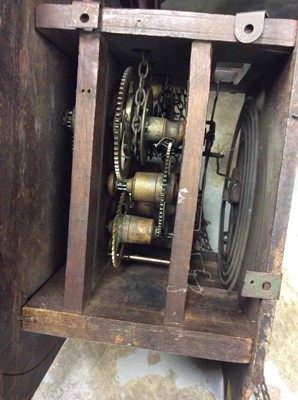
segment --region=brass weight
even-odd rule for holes
[[[162,185],[162,174],[153,172],[137,172],[133,178],[127,179],[126,186],[126,191],[132,195],[132,199],[136,201],[154,203],[159,203],[160,201]],[[172,203],[173,199],[177,196],[177,185],[174,174],[170,174],[168,184],[166,190],[166,203]],[[114,195],[117,189],[117,182],[115,177],[113,173],[108,176],[107,183],[107,189],[110,196]]]
[[[152,219],[131,215],[126,215],[119,221],[118,236],[120,243],[146,244],[151,244],[154,234],[154,220]]]
[[[127,191],[131,194],[134,201],[143,201],[148,202],[159,203],[160,201],[162,186],[162,173],[137,172],[133,178],[127,180]],[[170,174],[169,181],[166,190],[166,203],[171,203],[173,199],[177,194],[177,185],[175,179],[175,174]]]
[[[164,118],[158,117],[147,117],[146,122],[145,136],[145,140],[152,142],[158,142],[165,137],[170,138],[174,140],[176,144],[181,144],[184,138],[185,134],[185,120],[177,121],[170,121]]]
[[[155,225],[153,219],[132,215],[125,214],[118,220],[117,229],[117,238],[119,241],[119,243],[144,244],[151,244],[154,237],[155,229]],[[115,220],[111,220],[108,225],[108,230],[112,235]]]

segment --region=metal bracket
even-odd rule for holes
[[[264,11],[258,11],[252,12],[240,13],[236,14],[235,21],[235,35],[239,42],[244,43],[251,43],[255,41],[262,35],[264,28],[264,23],[265,19],[269,15]]]
[[[251,64],[245,63],[240,64],[236,63],[228,63],[218,62],[216,65],[215,70],[213,74],[212,79],[214,82],[226,83],[230,84],[237,85],[240,83],[251,67]]]
[[[73,1],[72,6],[72,24],[74,28],[79,29],[83,29],[89,31],[100,28],[99,27],[100,3],[96,2]]]
[[[278,300],[280,295],[281,286],[282,278],[282,274],[269,273],[252,271],[246,271],[244,282],[241,294],[244,297],[264,299],[273,300]]]

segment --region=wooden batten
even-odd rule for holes
[[[94,138],[96,133],[96,115],[99,66],[100,36],[81,33],[80,37],[76,99],[76,112],[74,132],[73,163],[71,183],[71,199],[67,256],[64,305],[66,310],[81,312],[84,307],[90,300],[92,283],[92,266],[95,242],[96,226],[95,215],[91,213],[94,196],[94,191],[92,170],[95,160]]]
[[[189,78],[189,90],[186,131],[183,149],[183,159],[182,163],[176,214],[168,283],[165,318],[165,324],[179,324],[183,323],[185,302],[188,283],[188,276],[195,219],[195,215],[198,195],[203,143],[204,139],[211,70],[211,53],[212,47],[210,43],[206,43],[194,41],[192,45]]]
[[[108,8],[103,8],[101,13],[99,30],[104,33],[109,33],[129,35],[142,35],[154,37],[169,37],[184,38],[192,40],[211,41],[231,43],[238,43],[234,33],[235,25],[235,16],[163,10],[120,9]],[[252,45],[256,48],[264,45],[269,49],[275,49],[279,48],[282,51],[288,51],[294,47],[297,28],[297,22],[294,20],[274,19],[266,18],[264,26],[264,32],[260,38]],[[48,29],[46,28],[69,30],[77,29],[72,20],[72,5],[43,4],[37,5],[36,22],[37,29]]]

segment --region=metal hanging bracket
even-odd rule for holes
[[[73,28],[78,29],[83,29],[87,31],[91,31],[95,29],[98,29],[99,25],[100,7],[101,6],[99,2],[92,2],[72,1],[72,22]]]
[[[244,282],[241,294],[244,297],[264,299],[273,300],[278,300],[280,295],[281,286],[282,278],[282,274],[270,273],[251,271],[246,271]]]
[[[254,11],[256,12],[237,13],[235,19],[235,35],[238,41],[242,43],[252,43],[259,39],[263,32],[264,28],[264,24],[265,18],[269,16],[266,11]]]

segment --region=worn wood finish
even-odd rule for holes
[[[298,158],[298,144],[297,140],[298,126],[298,37],[297,43],[289,68],[285,70],[280,80],[284,80],[286,87],[286,95],[290,103],[285,116],[283,116],[284,120],[284,130],[282,133],[285,135],[281,169],[279,180],[276,203],[274,213],[274,220],[270,243],[269,255],[266,268],[268,272],[278,273],[281,269],[283,255],[285,244],[293,190]]]
[[[277,273],[281,271],[282,262],[287,230],[290,210],[298,157],[298,145],[297,140],[298,122],[298,43],[288,63],[283,70],[278,79],[275,92],[276,100],[280,103],[282,96],[286,98],[285,112],[281,117],[280,125],[281,135],[284,142],[282,156],[282,161],[280,168],[279,182],[276,186],[277,191],[275,207],[273,210],[274,214],[267,263],[265,269],[269,272]],[[272,326],[274,317],[275,307],[275,302],[262,300],[257,315],[257,333],[252,362],[249,368],[249,373],[254,384],[259,384],[263,372],[265,355],[268,349],[263,345],[270,340]]]
[[[38,4],[36,8],[36,28],[48,28],[68,30],[73,30],[75,29],[72,23],[72,4],[67,5],[61,4],[52,4]]]
[[[298,151],[297,140],[298,123],[295,117],[297,113],[298,95],[297,91],[298,77],[297,47],[288,60],[275,68],[272,72],[252,94],[257,97],[261,94],[264,104],[260,103],[260,151],[257,182],[257,200],[253,213],[253,227],[250,234],[241,282],[246,268],[277,273],[280,272],[285,241],[295,174],[297,165],[297,155]],[[239,399],[239,389],[243,400],[249,399],[255,385],[260,383],[263,377],[264,362],[271,333],[275,307],[275,301],[247,299],[243,306],[252,324],[255,340],[252,361],[248,368],[239,367],[239,377],[236,382],[231,371],[227,368],[226,373],[232,384],[233,395],[232,399]]]
[[[185,140],[183,146],[183,156],[179,186],[179,190],[176,213],[169,274],[169,280],[167,290],[165,323],[170,324],[179,324],[183,323],[185,298],[187,290],[190,256],[192,243],[199,184],[202,148],[204,139],[207,108],[208,101],[211,69],[211,43],[193,42],[192,46],[191,55],[189,81],[189,93]]]
[[[97,208],[97,191],[99,173],[98,169],[99,165],[98,148],[96,144],[98,135],[97,116],[99,108],[98,99],[99,54],[100,50],[100,36],[81,33],[80,37],[77,84],[75,130],[73,150],[73,163],[71,185],[71,202],[69,222],[69,227],[64,304],[66,309],[80,312],[90,300],[92,285],[92,271],[94,267],[94,259],[98,213]]]
[[[62,127],[62,118],[66,110],[73,105],[75,90],[75,79],[76,65],[56,47],[35,31],[35,1],[13,1],[5,0],[0,2],[0,46],[1,50],[0,65],[0,179],[1,183],[0,200],[0,381],[0,398],[7,400],[27,400],[31,398],[63,342],[58,338],[27,333],[21,330],[21,323],[18,317],[25,302],[65,261],[66,252],[71,161],[71,135]]]
[[[100,60],[98,82],[98,92],[96,104],[95,127],[93,147],[94,151],[92,162],[91,187],[91,206],[90,215],[93,216],[94,229],[88,238],[88,243],[93,243],[92,280],[92,289],[94,287],[112,260],[107,254],[108,242],[110,238],[107,228],[107,223],[112,219],[111,210],[111,199],[106,190],[106,183],[107,177],[113,168],[113,155],[111,151],[113,144],[112,122],[113,118],[114,102],[115,100],[114,95],[119,89],[119,82],[123,72],[122,67],[114,55],[110,53],[109,48],[104,38],[101,38]]]
[[[170,36],[180,38],[185,38],[196,40],[236,43],[237,41],[234,34],[235,20],[235,16],[173,11],[159,10],[116,10],[108,9],[103,10],[101,31],[104,32],[153,36]],[[297,22],[294,20],[273,19],[275,20],[266,19],[262,36],[254,43],[254,46],[265,45],[276,47],[280,46],[294,48],[297,26]]]
[[[195,40],[236,43],[237,41],[234,34],[235,16],[161,10],[137,10],[104,8],[102,13],[100,32],[111,33],[140,35],[185,38]],[[253,45],[255,47],[266,45],[267,48],[271,46],[276,49],[279,47],[286,51],[286,49],[294,48],[297,26],[297,22],[293,20],[272,19],[266,19],[263,34]],[[36,24],[37,28],[75,29],[71,22],[71,15],[72,11],[71,6],[65,6],[49,4],[42,4],[37,7],[37,17]]]
[[[165,290],[167,282],[165,268],[152,269],[141,265],[135,265],[126,268],[119,272],[112,269],[108,272],[95,289],[90,303],[82,314],[67,313],[63,308],[63,270],[56,274],[29,302],[23,309],[23,316],[33,319],[23,321],[23,330],[65,337],[98,341],[102,343],[128,345],[211,359],[246,363],[250,361],[251,350],[253,342],[249,325],[246,316],[240,313],[236,293],[232,294],[222,290],[208,288],[201,294],[190,291],[187,303],[186,319],[184,325],[180,327],[164,326],[163,319],[165,296]]]

